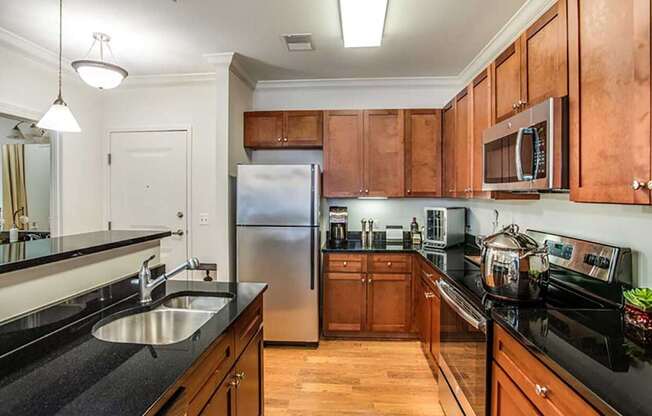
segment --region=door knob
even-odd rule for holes
[[[179,218],[183,218],[184,216],[183,212],[179,211],[178,211],[176,215]]]
[[[184,235],[184,231],[180,229],[176,230],[178,231],[172,232],[173,235],[182,236]]]

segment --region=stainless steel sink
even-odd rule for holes
[[[95,329],[92,334],[97,338],[104,341],[122,343],[130,343],[156,345],[163,345],[176,343],[187,339],[211,318],[216,313],[207,311],[174,309],[160,307],[153,310],[119,318]]]
[[[170,308],[187,310],[210,311],[216,313],[228,304],[232,299],[232,297],[203,296],[191,295],[187,295],[185,296],[180,296],[167,300],[163,305]]]

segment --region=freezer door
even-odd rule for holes
[[[318,310],[319,240],[319,227],[256,227],[238,226],[237,231],[237,257],[238,282],[263,282],[269,285],[264,297],[265,330],[264,337],[265,341],[288,342],[318,342],[319,338]]]
[[[319,186],[320,170],[318,165],[239,165],[237,175],[237,225],[266,225],[314,226],[319,224],[319,211],[320,191]]]

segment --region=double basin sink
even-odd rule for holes
[[[233,297],[224,295],[218,296],[203,295],[182,295],[170,298],[154,309],[121,317],[105,323],[101,322],[93,329],[93,335],[100,340],[111,342],[154,345],[163,345],[172,344],[183,341],[191,336],[231,301]]]

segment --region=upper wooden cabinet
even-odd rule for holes
[[[363,111],[324,111],[324,149],[323,156],[324,160],[323,173],[323,194],[327,197],[355,197],[362,196],[364,190],[363,186]]]
[[[404,110],[366,110],[364,114],[364,196],[379,197],[402,197],[404,193]]]
[[[564,96],[568,94],[568,72],[567,11],[566,0],[560,0],[521,35],[517,40],[498,56],[491,66],[492,78],[492,102],[495,122],[501,121],[530,105],[535,104],[549,97]]]
[[[471,99],[466,88],[456,96],[455,111],[455,191],[454,195],[463,198],[470,197],[472,189],[471,180],[470,148],[471,140],[470,129],[471,113]]]
[[[323,128],[322,123],[323,111],[258,111],[256,112],[244,112],[244,146],[251,149],[288,148],[318,148],[322,146],[322,140]]]
[[[404,191],[404,110],[370,110],[366,111],[325,111],[324,160],[324,197],[358,197],[362,196],[381,197],[403,197]]]
[[[485,70],[475,78],[470,88],[472,107],[471,140],[470,160],[471,180],[471,185],[473,197],[488,197],[491,193],[482,191],[484,174],[483,153],[483,132],[492,125],[491,94],[491,79],[489,70]]]
[[[569,79],[571,166],[571,200],[581,202],[651,204],[652,174],[650,116],[650,2],[637,0],[568,0],[569,31]]]
[[[405,115],[405,184],[406,196],[421,197],[429,196],[434,197],[441,196],[442,174],[441,110],[435,109],[421,109],[417,110],[406,110]]]
[[[443,156],[442,160],[443,172],[443,195],[449,197],[454,197],[456,194],[456,179],[455,158],[456,128],[455,99],[445,106],[442,112],[442,150]]]

